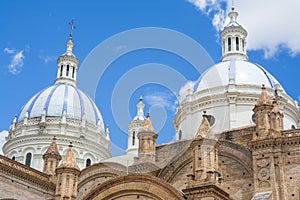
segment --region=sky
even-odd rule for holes
[[[115,155],[124,153],[127,143],[127,125],[136,113],[136,105],[141,95],[145,104],[145,112],[150,112],[154,126],[159,136],[156,142],[163,143],[174,140],[175,132],[172,123],[180,99],[179,91],[187,82],[191,84],[198,79],[202,72],[214,63],[219,62],[221,55],[219,32],[228,21],[227,14],[233,4],[231,0],[147,0],[60,1],[56,0],[52,1],[9,1],[1,0],[0,5],[0,85],[1,102],[0,107],[0,138],[2,143],[14,116],[18,114],[23,105],[35,94],[44,88],[53,84],[56,77],[57,64],[56,59],[64,52],[70,29],[69,23],[73,18],[76,26],[73,31],[74,53],[80,61],[78,76],[78,87],[93,98],[101,113],[105,124],[109,126],[112,146]],[[300,57],[300,28],[298,21],[300,14],[297,10],[300,6],[300,2],[296,0],[235,0],[234,5],[239,14],[238,21],[248,32],[247,45],[249,60],[254,63],[258,63],[270,72],[281,84],[287,93],[294,99],[298,101],[300,97],[300,88],[298,84],[298,80]]]

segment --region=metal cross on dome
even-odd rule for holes
[[[74,19],[71,19],[73,20],[69,23],[70,27],[70,37],[72,37],[72,32],[74,28],[75,30]]]

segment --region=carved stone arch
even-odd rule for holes
[[[222,156],[224,156],[232,159],[239,163],[240,163],[240,165],[244,167],[250,175],[253,175],[252,156],[251,152],[247,149],[244,146],[227,141],[221,141],[221,145],[219,146],[218,151],[219,157]]]
[[[114,199],[115,200],[139,198],[143,199],[144,198],[156,200],[183,200],[183,194],[177,190],[167,183],[155,177],[147,175],[127,175],[123,176],[120,176],[105,182],[94,189],[87,194],[82,200],[89,200],[91,199],[96,200],[101,199],[110,200]]]
[[[163,169],[161,171],[158,175],[157,177],[162,179],[169,183],[174,179],[174,178],[180,171],[182,169],[186,166],[192,162],[192,155],[190,150],[189,149],[183,153],[179,158],[168,165]]]
[[[78,199],[82,199],[90,190],[95,188],[106,181],[107,181],[118,176],[125,175],[126,173],[126,167],[120,164],[116,163],[112,163],[108,162],[109,163],[100,163],[94,164],[82,170],[79,176],[78,191]]]

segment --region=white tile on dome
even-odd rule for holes
[[[41,112],[42,113],[47,99],[51,91],[54,86],[47,88],[46,90],[42,92],[38,98],[36,100],[32,108],[30,113],[30,117],[37,117],[41,116]]]
[[[85,112],[85,120],[91,123],[97,124],[96,119],[93,107],[88,98],[83,92],[79,91],[82,97],[83,103],[85,105],[81,105],[84,106]]]
[[[81,110],[80,99],[77,92],[76,92],[75,88],[70,86],[69,88],[68,97],[67,113],[67,117],[70,118],[72,118],[80,120],[81,118]]]
[[[48,109],[47,116],[61,116],[62,114],[63,105],[64,101],[65,85],[61,85],[57,87],[50,100]]]
[[[23,120],[28,109],[31,103],[35,98],[38,94],[37,94],[33,96],[23,107],[18,117],[18,121],[22,121]]]

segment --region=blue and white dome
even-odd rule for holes
[[[284,122],[284,129],[288,129],[297,126],[299,117],[298,106],[296,102],[290,97],[285,92],[278,81],[267,71],[261,66],[248,61],[247,50],[246,46],[247,42],[247,32],[237,21],[238,14],[233,7],[228,15],[230,22],[220,33],[222,48],[221,62],[212,66],[205,72],[199,78],[194,85],[193,92],[187,91],[188,94],[180,104],[177,110],[173,123],[176,130],[176,136],[178,140],[195,137],[201,121],[203,111],[206,111],[210,118],[211,131],[215,133],[220,133],[225,130],[229,130],[245,126],[253,125],[255,121],[253,117],[253,109],[261,93],[261,86],[265,85],[270,96],[278,99],[279,107],[282,111],[284,115],[283,124]]]
[[[196,83],[194,87],[194,92],[203,90],[209,88],[221,86],[226,86],[230,83],[238,85],[247,85],[247,86],[251,85],[260,87],[263,83],[267,88],[271,88],[275,89],[275,86],[279,86],[279,82],[266,70],[261,66],[257,64],[252,63],[248,61],[231,59],[230,61],[224,61],[217,64],[211,67],[205,72],[203,74]]]
[[[96,125],[100,123],[101,129],[104,130],[104,126],[102,117],[97,107],[91,98],[89,97],[75,86],[66,84],[56,84],[42,90],[32,97],[23,107],[18,117],[18,122],[22,121],[27,114],[29,119],[30,118],[40,117],[45,110],[46,116],[57,117],[61,117],[65,110],[66,114],[66,117],[71,119],[84,120],[89,123]]]
[[[85,167],[89,164],[111,157],[110,150],[110,139],[108,129],[105,130],[102,116],[92,99],[83,92],[77,88],[77,82],[76,80],[79,62],[72,51],[74,45],[72,41],[72,33],[71,31],[67,47],[66,52],[57,59],[57,74],[55,84],[42,90],[33,96],[22,108],[18,116],[15,117],[10,127],[7,141],[3,147],[3,152],[7,157],[14,158],[18,161],[39,170],[43,170],[43,155],[48,149],[53,137],[56,137],[60,155],[64,155],[69,147],[71,141],[74,145],[73,151],[76,156],[76,162],[80,169]],[[34,159],[27,162],[24,158],[31,154]]]

